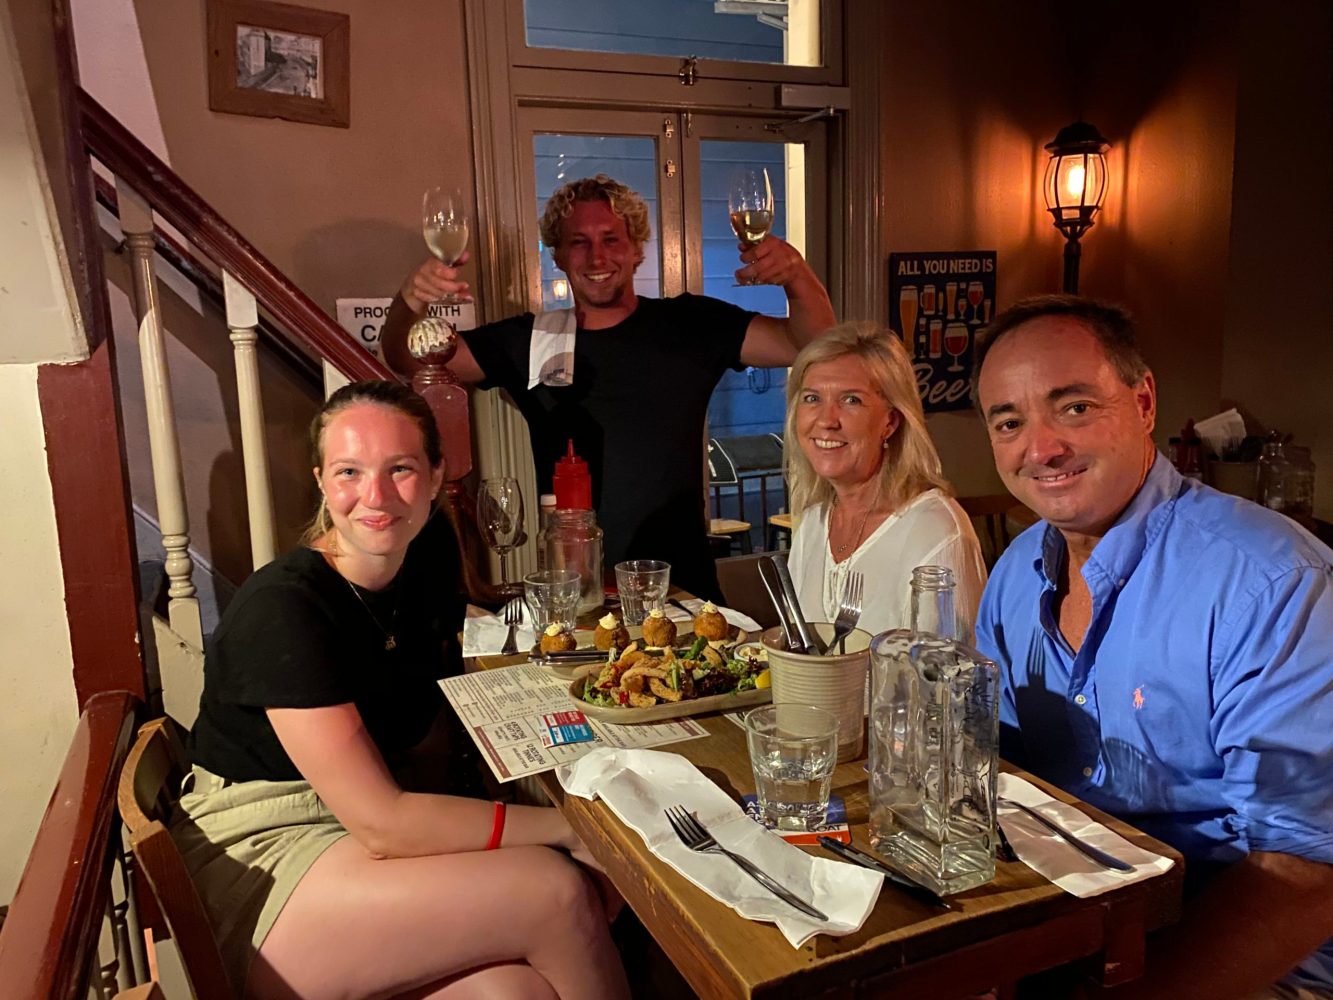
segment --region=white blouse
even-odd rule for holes
[[[828,542],[828,504],[808,508],[801,517],[792,541],[789,563],[802,611],[808,621],[833,621],[846,574],[853,569],[864,574],[863,614],[858,627],[874,635],[889,629],[910,627],[910,583],[913,569],[921,564],[950,567],[956,580],[955,601],[960,637],[971,645],[977,610],[987,576],[981,548],[970,520],[955,501],[936,489],[924,492],[885,519],[846,560],[835,564]]]

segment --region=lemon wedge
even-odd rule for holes
[[[756,676],[755,681],[755,685],[756,689],[769,689],[771,685],[770,669],[765,669]]]

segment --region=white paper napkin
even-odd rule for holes
[[[561,766],[556,773],[566,793],[588,799],[601,798],[616,816],[642,836],[652,853],[700,888],[749,919],[775,923],[791,945],[798,948],[817,933],[839,936],[857,932],[874,906],[884,876],[861,867],[806,854],[744,815],[739,805],[681,755],[657,750],[597,748],[573,763]],[[724,855],[695,853],[684,846],[666,820],[665,808],[677,805],[694,814],[719,844],[747,858],[788,889],[830,916],[826,923],[804,915],[773,895]]]
[[[1080,810],[1053,798],[1030,782],[1009,773],[1001,773],[998,780],[998,795],[1036,809],[1064,829],[1088,843],[1134,866],[1133,872],[1120,872],[1102,867],[1022,811],[1001,802],[998,807],[1001,825],[1019,859],[1069,893],[1081,897],[1089,897],[1166,871],[1174,864],[1172,860],[1137,847]]]
[[[753,636],[762,631],[762,627],[750,617],[734,609],[717,605],[717,609],[729,623],[749,633]],[[691,610],[688,614],[672,604],[666,604],[664,610],[667,616],[678,623],[693,622],[693,618],[697,615],[705,602],[703,600],[690,598],[681,600],[682,604]]]
[[[469,657],[499,655],[504,645],[508,630],[501,616],[484,612],[473,615],[474,608],[469,606],[468,615],[464,620],[462,656]],[[524,605],[522,609],[522,624],[514,631],[518,652],[526,652],[532,649],[537,640],[529,609]]]

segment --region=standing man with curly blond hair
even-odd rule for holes
[[[600,173],[562,186],[546,202],[540,233],[569,282],[575,306],[569,313],[525,314],[460,333],[459,349],[449,366],[466,383],[506,389],[528,421],[539,489],[549,492],[555,463],[570,439],[589,464],[607,566],[627,558],[659,558],[671,562],[673,582],[701,596],[719,597],[705,520],[702,445],[708,400],[726,368],[789,366],[798,350],[835,323],[829,295],[800,253],[773,235],[743,249],[737,281],[782,285],[788,300],[789,318],[767,317],[713,298],[686,293],[662,300],[638,295],[632,283],[650,233],[647,207],[638,193]],[[432,301],[469,290],[456,271],[431,258],[407,276],[381,336],[385,358],[400,373],[410,373],[416,364],[406,349],[406,330]]]

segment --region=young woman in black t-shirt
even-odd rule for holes
[[[381,382],[350,385],[331,396],[312,428],[322,503],[305,545],[257,572],[238,592],[208,647],[200,715],[191,739],[196,768],[172,828],[210,911],[236,990],[255,997],[627,997],[624,972],[607,930],[608,913],[595,864],[559,811],[404,790],[391,771],[429,738],[442,701],[436,681],[458,628],[461,608],[439,581],[458,565],[452,536],[430,516],[443,474],[439,436],[426,403],[398,384]]]

